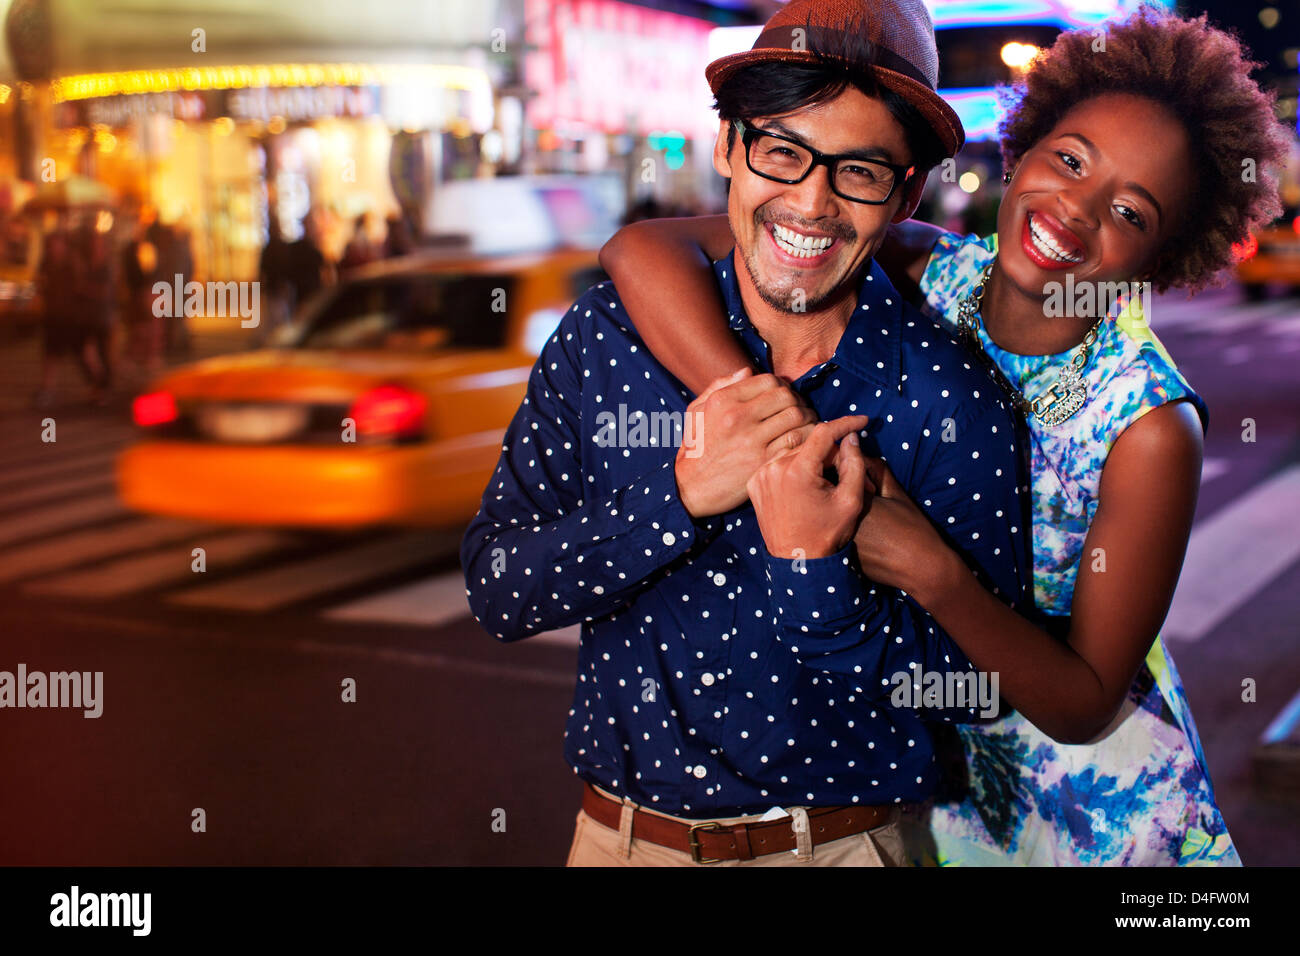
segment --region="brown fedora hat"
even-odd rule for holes
[[[812,63],[820,61],[814,50],[825,47],[822,40],[850,30],[865,31],[877,54],[870,68],[880,84],[904,97],[922,113],[951,157],[962,147],[965,137],[959,117],[937,93],[938,59],[930,16],[921,0],[792,0],[769,20],[751,50],[717,59],[706,67],[706,77],[714,93],[738,69],[762,62]]]

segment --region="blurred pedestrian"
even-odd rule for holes
[[[83,369],[91,379],[94,404],[104,405],[112,380],[111,342],[116,310],[117,272],[112,250],[110,213],[101,213],[94,219],[88,219],[77,232],[73,246],[73,290],[74,322],[78,329],[79,349]]]
[[[372,217],[368,214],[357,216],[354,222],[354,231],[352,237],[347,244],[339,261],[339,270],[344,271],[363,266],[380,258],[382,250],[371,238],[369,228]]]
[[[385,258],[399,257],[410,253],[414,248],[415,244],[410,227],[406,218],[401,213],[394,213],[385,220],[386,232],[383,254]]]
[[[295,310],[333,280],[333,268],[322,251],[318,238],[318,229],[312,216],[304,222],[304,233],[298,240],[290,244],[287,253],[287,273],[294,292],[293,306]]]
[[[193,277],[194,263],[191,235],[184,221],[176,221],[167,231],[168,248],[162,258],[169,269],[166,278],[176,283],[176,275],[180,276],[180,288],[184,289]],[[190,331],[183,310],[177,310],[177,314],[166,322],[164,334],[163,352],[169,356],[188,356],[192,350]]]
[[[40,385],[32,397],[32,406],[46,409],[54,403],[54,390],[59,366],[73,359],[78,363],[92,391],[91,398],[98,404],[104,401],[109,377],[106,346],[102,341],[91,343],[87,334],[88,323],[81,320],[82,302],[78,291],[81,284],[77,269],[81,254],[76,247],[76,239],[61,218],[55,227],[45,238],[37,271],[37,281],[43,307],[41,334],[42,347]],[[93,363],[90,356],[100,349],[99,362]]]
[[[293,307],[293,292],[289,264],[289,245],[283,238],[277,215],[271,213],[268,218],[268,240],[261,253],[259,264],[259,278],[262,312],[261,322],[256,335],[259,342],[263,342],[290,319]]]
[[[150,205],[141,209],[135,233],[123,252],[122,275],[127,297],[125,320],[127,331],[126,354],[139,366],[153,371],[161,366],[163,336],[165,319],[153,316],[154,284],[159,281],[173,282],[173,277],[165,274],[164,252],[170,241],[168,231],[157,219],[156,212]]]

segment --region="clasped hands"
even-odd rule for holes
[[[885,463],[862,453],[857,433],[867,426],[868,416],[851,414],[822,423],[796,392],[777,376],[744,370],[714,382],[686,408],[694,440],[678,449],[675,468],[680,500],[695,519],[723,513],[751,500],[767,550],[774,557],[815,559],[832,555],[854,541],[863,572],[873,580],[911,592],[940,549],[948,549],[929,521],[904,492]]]

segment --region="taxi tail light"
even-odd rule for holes
[[[426,399],[422,394],[403,386],[390,384],[373,388],[362,394],[348,410],[348,416],[355,421],[357,434],[364,437],[401,439],[420,436],[424,431],[427,407]]]
[[[134,422],[137,426],[149,427],[167,424],[176,421],[178,417],[178,411],[174,397],[170,392],[158,391],[137,396],[133,401],[132,412]]]

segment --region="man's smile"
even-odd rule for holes
[[[776,249],[786,258],[795,260],[794,264],[801,266],[818,265],[826,260],[838,241],[834,236],[806,232],[774,222],[768,222],[766,230],[771,238]]]

